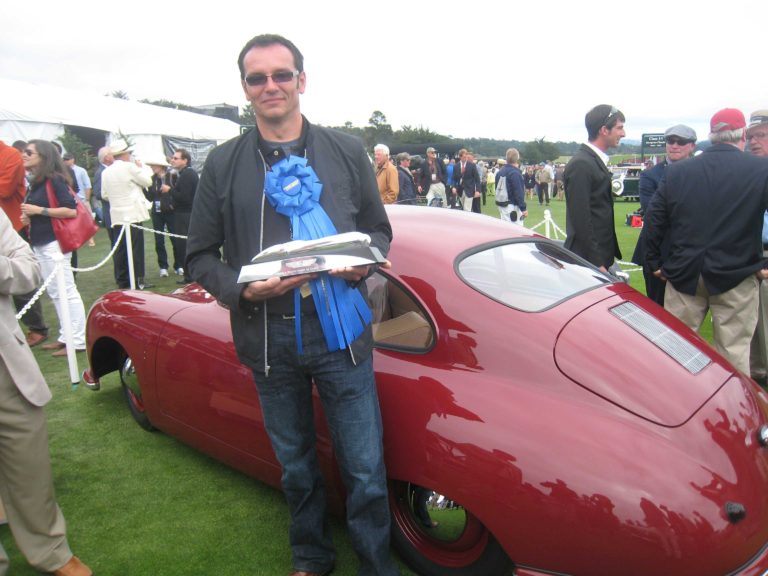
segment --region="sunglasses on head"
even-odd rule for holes
[[[278,71],[271,74],[265,74],[257,73],[246,76],[244,80],[248,86],[254,87],[257,86],[265,86],[268,78],[272,78],[273,82],[282,84],[290,82],[299,75],[299,71]]]
[[[691,140],[684,139],[677,137],[668,137],[670,138],[666,138],[666,143],[669,144],[683,146],[689,144],[693,143],[692,142]]]

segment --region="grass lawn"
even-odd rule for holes
[[[281,493],[219,463],[158,432],[148,433],[135,424],[126,408],[116,373],[102,380],[102,391],[94,393],[83,386],[71,386],[65,358],[55,358],[38,347],[34,351],[54,395],[46,409],[49,425],[50,444],[58,501],[67,519],[69,540],[74,552],[93,568],[98,576],[181,576],[198,575],[237,576],[280,576],[289,572],[291,561],[288,543],[288,513]],[[115,287],[111,261],[96,271],[78,274],[77,283],[87,310],[100,295]],[[338,551],[336,576],[354,576],[357,564],[342,520],[332,519],[332,528]],[[630,258],[640,230],[624,226],[625,214],[635,210],[637,203],[616,203],[616,227],[625,260]],[[154,291],[169,292],[176,288],[176,278],[159,279],[152,237],[145,235],[147,280],[155,285]],[[7,526],[1,526],[0,539],[10,555],[12,576],[30,576],[37,573],[28,566],[16,548]],[[106,256],[109,242],[104,230],[99,231],[94,248],[84,247],[79,251],[80,267],[94,266]],[[45,295],[42,302],[53,340],[56,336],[58,323],[50,299]],[[554,199],[550,208],[555,222],[565,229],[565,203]],[[534,200],[529,205],[529,228],[543,219],[544,209]],[[632,273],[632,285],[643,290],[642,275]],[[484,209],[487,214],[498,216],[491,197]],[[86,356],[78,355],[82,372]],[[403,576],[414,574],[401,565]]]

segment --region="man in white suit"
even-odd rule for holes
[[[8,521],[18,547],[35,569],[58,576],[91,576],[91,570],[72,554],[67,541],[64,517],[55,500],[48,446],[46,422],[43,408],[52,395],[16,319],[12,295],[29,293],[40,284],[41,276],[38,263],[30,248],[14,230],[8,217],[0,210],[0,497],[5,506]],[[0,576],[6,576],[10,561],[0,544]]]
[[[115,161],[102,172],[101,181],[101,198],[110,202],[110,214],[115,239],[119,234],[121,228],[125,225],[144,222],[149,219],[149,209],[150,205],[142,190],[151,186],[152,180],[152,169],[138,160],[132,161],[130,147],[123,141],[119,141],[110,148]],[[152,287],[144,282],[144,232],[135,228],[132,232],[132,250],[135,280],[133,285],[140,289]],[[128,256],[124,237],[113,258],[117,283],[119,288],[130,288],[128,264]]]

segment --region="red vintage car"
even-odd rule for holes
[[[389,257],[394,266],[368,279],[377,346],[374,360],[384,422],[386,462],[391,491],[394,544],[402,558],[420,574],[490,576],[514,571],[515,575],[762,576],[768,572],[768,395],[681,323],[626,284],[614,280],[550,240],[494,218],[435,208],[389,207],[395,237]],[[156,428],[278,488],[280,472],[265,432],[251,373],[236,358],[226,309],[194,283],[169,295],[121,290],[104,295],[92,308],[88,320],[89,385],[96,388],[102,375],[119,370],[128,405],[140,425]],[[322,465],[334,506],[343,510],[343,490],[319,401],[316,416]]]

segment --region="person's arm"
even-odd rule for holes
[[[389,169],[385,171],[385,180],[384,203],[391,204],[396,202],[399,191],[399,181],[397,173],[397,169],[393,170]]]
[[[0,197],[7,198],[14,196],[23,185],[25,176],[25,172],[21,155],[12,153],[16,151],[10,151],[3,155],[2,161],[4,164],[0,170]]]
[[[507,178],[507,184],[508,190],[511,190],[511,199],[513,204],[519,207],[524,216],[527,216],[527,206],[525,200],[525,191],[523,179],[521,173],[513,170],[510,173]]]
[[[38,287],[41,282],[41,274],[38,262],[30,247],[15,231],[10,221],[3,211],[0,211],[0,294],[11,295],[27,294]]]
[[[650,271],[659,278],[665,279],[661,270],[663,266],[661,259],[661,247],[669,226],[669,221],[667,209],[667,194],[666,181],[663,177],[649,205],[644,218],[644,234],[646,242],[646,263]]]
[[[567,207],[569,217],[568,222],[571,227],[568,234],[580,239],[579,244],[586,247],[587,253],[580,255],[599,268],[603,265],[594,232],[590,205],[593,180],[591,167],[584,161],[577,161],[572,165],[568,175],[566,193],[569,199]]]
[[[131,179],[142,188],[148,188],[152,182],[152,172],[150,166],[145,166],[138,161],[131,165]]]

